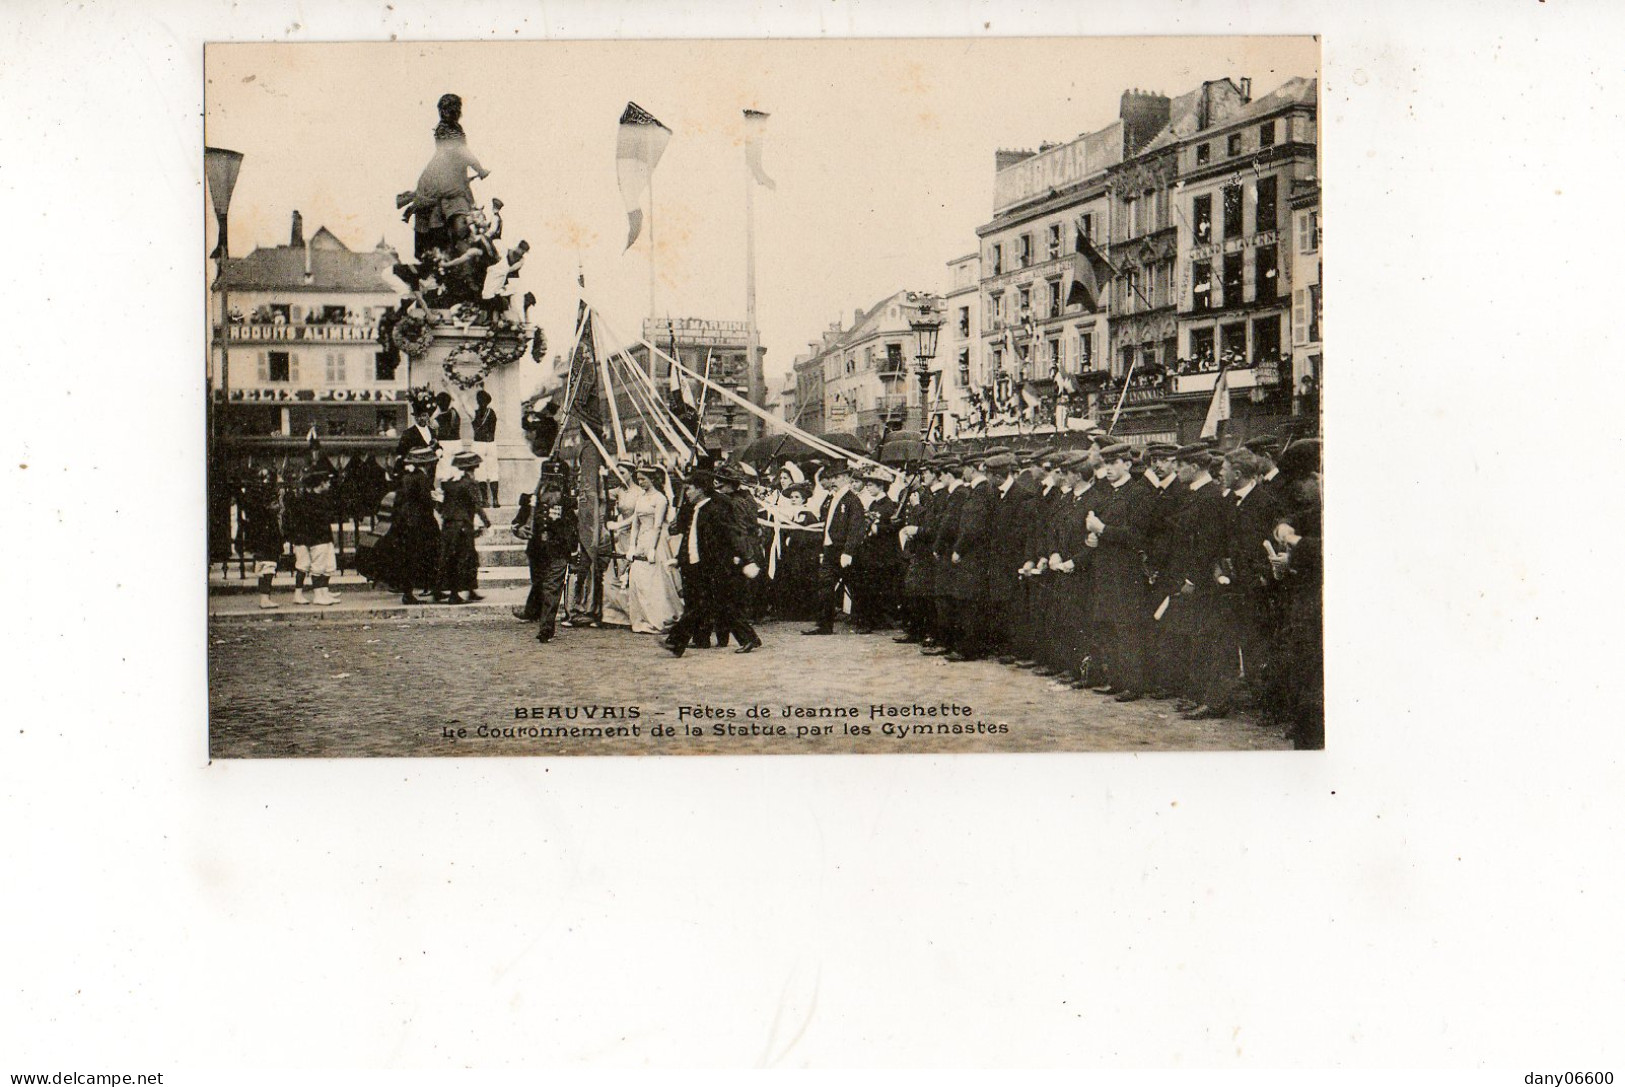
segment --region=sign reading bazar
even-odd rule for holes
[[[997,212],[1054,190],[1067,188],[1120,163],[1122,159],[1121,124],[1114,124],[1097,132],[1082,136],[1070,142],[1039,153],[996,172],[995,179],[994,208]]]

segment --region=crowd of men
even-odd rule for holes
[[[1280,445],[1267,435],[1226,451],[1210,443],[1133,447],[1101,436],[1090,449],[985,450],[942,454],[910,467],[902,477],[877,466],[855,471],[845,462],[803,463],[814,491],[805,503],[816,555],[812,636],[832,635],[843,612],[860,633],[901,626],[897,641],[951,662],[991,659],[1124,702],[1171,698],[1186,719],[1220,719],[1248,709],[1261,723],[1284,728],[1298,747],[1323,747],[1320,531],[1320,444],[1314,439]],[[777,495],[740,466],[726,464],[690,472],[671,532],[679,538],[685,613],[665,644],[679,656],[701,632],[731,633],[743,653],[762,644],[751,622],[787,591],[761,579]]]

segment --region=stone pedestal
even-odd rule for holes
[[[447,379],[443,365],[460,348],[476,349],[489,335],[489,329],[474,327],[464,330],[443,324],[435,326],[435,339],[430,349],[419,357],[408,356],[408,386],[427,386],[435,393],[448,391],[463,417],[463,445],[472,446],[471,420],[477,407],[476,394],[482,386],[492,397],[492,409],[498,414],[497,436],[501,501],[512,506],[520,493],[528,491],[537,483],[538,459],[531,453],[521,427],[522,403],[541,388],[546,368],[527,352],[515,361],[495,367],[480,386],[464,390]]]

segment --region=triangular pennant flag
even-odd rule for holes
[[[765,132],[765,123],[769,115],[763,112],[747,108],[744,112],[746,131],[746,156],[747,164],[756,182],[771,190],[776,190],[776,183],[765,174],[762,164],[762,143]]]
[[[1214,390],[1200,436],[1205,439],[1217,437],[1219,421],[1231,419],[1227,380],[1227,369],[1221,368],[1215,382]]]
[[[627,208],[629,229],[626,248],[630,249],[640,234],[643,217],[641,203],[655,169],[672,135],[670,130],[637,104],[629,101],[619,121],[616,153],[618,182]]]

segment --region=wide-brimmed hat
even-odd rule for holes
[[[478,453],[468,450],[457,453],[452,459],[452,466],[461,469],[471,469],[479,466],[482,462],[482,458]]]
[[[405,457],[406,464],[430,464],[438,461],[438,455],[436,449],[429,447],[419,447],[407,453]]]
[[[683,480],[684,486],[693,486],[705,490],[711,490],[715,483],[715,475],[711,470],[704,468],[695,468]]]

